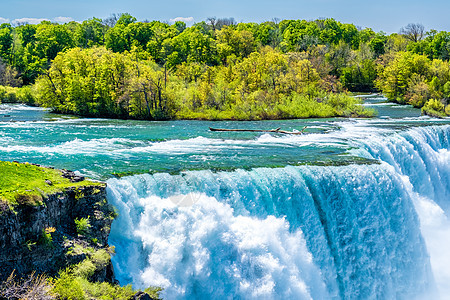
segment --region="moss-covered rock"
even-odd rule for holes
[[[74,177],[72,172],[51,169],[29,164],[22,164],[15,162],[0,162],[0,196],[2,204],[0,208],[0,281],[5,280],[14,269],[18,276],[35,271],[39,273],[56,274],[59,270],[82,260],[85,256],[69,256],[68,253],[75,243],[79,244],[88,245],[96,249],[109,248],[107,243],[111,224],[115,216],[115,211],[106,201],[106,184]],[[89,220],[89,230],[82,235],[78,234],[75,220]],[[101,279],[113,282],[112,268],[110,264],[104,268],[109,269]]]
[[[150,288],[143,292],[136,292],[129,286],[122,287],[115,281],[111,258],[114,248],[107,245],[111,224],[116,215],[112,206],[106,201],[106,183],[88,180],[70,171],[45,168],[37,165],[14,162],[0,162],[0,298],[9,298],[10,291],[16,299],[29,298],[20,285],[31,284],[26,290],[36,292],[46,299],[145,299],[158,299],[160,288]],[[48,281],[47,276],[51,277]]]
[[[64,191],[68,189],[75,189],[79,187],[83,188],[87,186],[92,186],[105,187],[104,183],[88,180],[70,171],[43,167],[34,164],[13,162],[6,162],[0,161],[0,201],[3,202],[3,206],[8,205],[12,207],[19,205],[39,205],[43,204],[43,198],[49,195]]]

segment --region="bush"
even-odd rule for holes
[[[82,288],[79,282],[76,277],[72,274],[69,268],[65,270],[59,272],[59,278],[52,280],[53,287],[52,292],[58,295],[60,299],[75,300],[82,300],[86,299]]]
[[[93,262],[89,259],[86,259],[81,262],[77,264],[74,268],[74,275],[84,278],[89,278],[94,274],[97,269]]]
[[[430,100],[426,102],[424,106],[422,108],[422,113],[433,117],[441,118],[446,117],[445,108],[444,104],[441,103],[441,101],[434,99],[430,99]]]
[[[53,246],[53,240],[52,233],[56,231],[57,230],[53,227],[47,227],[42,230],[41,239],[40,237],[40,242],[42,245],[51,246],[49,247]]]
[[[91,226],[90,222],[89,217],[87,218],[83,218],[77,219],[77,218],[73,221],[75,221],[76,229],[77,233],[81,235],[85,235],[89,234]]]
[[[53,285],[52,291],[61,299],[103,299],[107,300],[111,299],[130,299],[136,293],[130,285],[122,287],[118,285],[105,282],[90,282],[91,276],[97,271],[105,267],[110,261],[110,255],[105,249],[95,250],[89,247],[85,251],[88,258],[77,264],[59,273],[59,277],[50,281]],[[163,289],[156,287],[151,287],[145,290],[153,299],[159,299],[159,292]]]
[[[77,278],[77,280],[87,296],[91,299],[103,299],[107,300],[111,299],[130,299],[135,293],[130,285],[125,286],[123,287],[104,282],[100,283],[93,283],[83,278]]]
[[[35,101],[34,92],[30,86],[26,86],[19,88],[18,87],[0,86],[0,102],[7,103],[23,103],[33,105],[35,104]]]

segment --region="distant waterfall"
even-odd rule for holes
[[[164,287],[163,297],[168,299],[179,298],[221,299],[232,296],[244,299],[263,298],[306,299],[409,299],[429,296],[435,292],[435,278],[439,288],[449,266],[435,266],[433,254],[438,260],[445,259],[440,254],[438,245],[430,245],[450,233],[443,207],[449,199],[449,125],[414,129],[369,140],[355,138],[355,153],[361,156],[378,159],[380,164],[332,167],[306,166],[278,168],[260,168],[249,171],[239,170],[233,172],[189,171],[174,176],[166,173],[137,175],[108,181],[109,201],[119,209],[119,217],[113,224],[110,243],[116,247],[117,254],[113,259],[116,275],[122,284],[130,283],[139,288],[156,285]],[[431,222],[437,217],[441,218],[438,224]]]

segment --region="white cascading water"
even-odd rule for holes
[[[450,277],[450,262],[440,239],[450,240],[450,227],[447,216],[450,170],[449,144],[450,126],[438,126],[411,129],[386,136],[381,134],[367,139],[354,137],[355,154],[380,160],[380,164],[332,167],[306,166],[278,168],[260,168],[249,171],[239,170],[232,172],[190,171],[179,175],[159,174],[137,175],[108,181],[109,201],[119,209],[119,217],[113,224],[110,241],[116,248],[117,255],[113,259],[116,274],[121,284],[132,283],[137,289],[155,285],[165,287],[162,296],[168,299],[181,298],[221,298],[352,299],[408,299],[435,296],[435,288],[445,298]]]
[[[409,129],[406,133],[394,135],[388,139],[369,139],[361,148],[361,155],[366,157],[379,159],[387,162],[393,166],[396,172],[404,180],[405,185],[414,201],[415,207],[420,219],[422,234],[425,239],[431,262],[432,270],[441,299],[450,299],[450,257],[447,252],[450,246],[450,126],[433,126]]]

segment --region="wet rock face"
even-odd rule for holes
[[[0,282],[5,280],[14,269],[16,275],[26,274],[34,271],[51,275],[55,274],[62,268],[84,258],[71,256],[69,260],[66,255],[74,241],[88,243],[97,248],[106,248],[111,224],[114,218],[114,209],[106,202],[106,185],[88,186],[67,189],[63,192],[52,194],[45,198],[42,205],[19,205],[11,209],[6,206],[0,207]],[[89,236],[78,235],[75,220],[80,218],[89,219]],[[105,271],[103,281],[114,281],[112,271]]]

